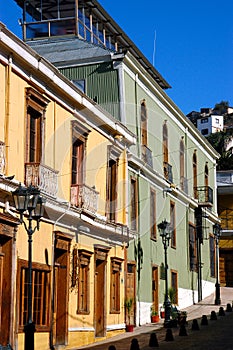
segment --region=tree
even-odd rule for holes
[[[214,108],[214,112],[215,110],[219,115],[223,115],[226,114],[229,107],[229,102],[227,101],[221,101],[220,103],[216,103]]]
[[[213,147],[220,155],[220,157],[217,164],[217,170],[232,170],[233,168],[233,147],[228,147],[233,138],[231,132],[227,132],[223,131],[221,132],[217,132],[209,135],[207,138],[210,143]]]

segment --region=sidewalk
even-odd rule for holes
[[[191,331],[192,319],[199,319],[199,326],[202,315],[207,315],[209,321],[211,312],[211,311],[215,311],[218,316],[219,307],[222,306],[226,311],[226,306],[229,302],[232,306],[233,296],[233,288],[221,287],[221,305],[214,305],[215,298],[214,294],[206,298],[199,303],[183,309],[187,312],[187,319],[188,323],[187,330],[192,336],[183,337],[179,336],[180,327],[172,328],[172,333],[175,341],[169,342],[165,341],[166,334],[167,330],[163,326],[164,319],[156,324],[148,324],[135,328],[133,333],[124,333],[108,339],[84,347],[80,347],[76,350],[86,349],[87,350],[108,350],[110,345],[114,345],[117,350],[130,350],[132,339],[136,338],[140,347],[140,350],[147,350],[152,349],[149,345],[150,338],[152,333],[155,333],[160,348],[165,349],[205,349],[233,349],[233,313],[226,313],[226,317],[221,317],[221,322],[214,321],[210,321],[208,327],[202,326],[203,332]],[[215,346],[207,347],[203,347],[203,341],[208,342],[208,339],[213,340],[217,333],[221,335],[214,341]],[[223,333],[220,327],[224,328],[224,332],[226,332],[226,336],[223,338],[225,343],[223,347],[217,347],[217,342]],[[229,347],[227,346],[229,340],[228,333],[228,329],[231,336]],[[203,338],[201,345],[199,342],[201,338]]]

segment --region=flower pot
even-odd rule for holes
[[[151,318],[151,323],[155,323],[159,322],[159,315],[152,315]]]
[[[134,325],[126,325],[126,332],[133,332],[134,328]]]
[[[161,318],[165,318],[165,311],[160,311],[160,316]]]

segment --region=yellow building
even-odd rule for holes
[[[9,343],[13,349],[24,349],[24,326],[27,322],[28,314],[28,236],[24,226],[20,222],[12,200],[12,192],[20,186],[38,186],[42,197],[46,199],[44,215],[40,223],[40,228],[33,233],[32,256],[32,313],[35,326],[35,348],[44,350],[61,346],[68,349],[108,337],[125,330],[125,318],[124,313],[126,245],[130,237],[127,227],[127,148],[136,142],[134,135],[124,126],[99,107],[62,75],[49,63],[10,32],[0,23],[0,212],[0,344],[5,346]],[[27,226],[27,215],[23,215]]]
[[[218,202],[218,210],[221,221],[221,225],[222,231],[219,243],[220,253],[219,251],[220,257],[219,263],[220,265],[220,282],[222,286],[233,287],[233,203],[232,199],[233,193],[233,170],[217,171],[217,180]]]

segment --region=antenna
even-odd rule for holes
[[[153,55],[153,66],[155,66],[155,61],[156,47],[156,31],[155,29],[154,36],[154,40]]]

